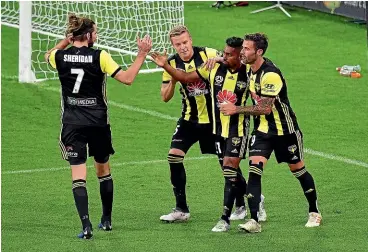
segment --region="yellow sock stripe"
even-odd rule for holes
[[[169,163],[182,163],[184,159],[184,157],[180,156],[179,157],[170,155],[169,154],[167,158]]]
[[[249,171],[250,172],[254,173],[258,175],[262,176],[263,171],[257,167],[254,166],[250,166]]]
[[[232,170],[228,169],[224,169],[223,172],[224,177],[237,177],[237,171]]]
[[[98,182],[108,181],[106,180],[111,180],[112,178],[111,174],[110,176],[97,179],[100,181]]]
[[[79,187],[86,187],[86,183],[84,182],[76,182],[72,184],[72,189]]]
[[[293,172],[293,175],[297,178],[301,176],[307,172],[305,168],[297,172]]]

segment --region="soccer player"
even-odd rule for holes
[[[89,240],[92,236],[92,225],[90,221],[88,209],[88,196],[86,186],[86,173],[87,145],[88,147],[89,155],[94,157],[96,172],[100,185],[100,193],[103,211],[99,228],[109,232],[112,228],[111,219],[113,196],[113,181],[110,171],[109,156],[115,153],[112,146],[110,126],[108,116],[106,92],[106,74],[127,85],[131,85],[152,46],[151,37],[145,36],[142,40],[137,37],[138,54],[133,64],[124,72],[106,51],[94,49],[92,47],[97,38],[97,28],[95,23],[90,19],[70,14],[67,31],[67,37],[46,53],[45,58],[50,65],[58,71],[62,91],[61,110],[62,127],[60,137],[60,145],[63,158],[70,163],[72,174],[72,189],[76,206],[82,223],[83,230],[77,237]],[[69,43],[73,44],[67,49]]]
[[[151,54],[153,59],[156,64],[162,67],[175,79],[185,83],[195,82],[200,78],[205,82],[210,83],[212,108],[213,124],[213,133],[219,137],[216,143],[218,156],[223,157],[223,174],[225,179],[224,194],[224,208],[221,218],[212,231],[217,232],[225,232],[229,230],[230,226],[230,221],[229,219],[234,202],[236,191],[241,191],[244,196],[247,183],[239,171],[239,162],[245,157],[249,126],[249,116],[240,115],[230,116],[225,116],[220,114],[219,107],[220,103],[231,103],[237,105],[245,105],[248,94],[248,79],[246,70],[246,66],[241,64],[239,57],[243,41],[241,38],[232,37],[226,40],[226,45],[223,58],[223,63],[217,63],[213,69],[209,71],[204,67],[199,67],[194,71],[187,73],[173,68],[166,60],[167,56],[155,52]]]
[[[303,135],[298,125],[296,117],[292,109],[288,98],[286,82],[280,70],[268,59],[263,57],[268,47],[268,40],[265,34],[258,33],[245,35],[241,53],[242,62],[251,66],[248,73],[250,80],[250,91],[254,106],[244,106],[230,103],[221,105],[221,111],[224,116],[235,115],[254,115],[254,130],[251,137],[249,149],[250,163],[247,193],[249,206],[251,215],[251,219],[244,224],[240,224],[239,228],[251,233],[261,232],[261,226],[258,219],[257,214],[261,191],[261,179],[264,168],[272,152],[274,151],[278,163],[284,162],[287,163],[292,173],[299,181],[309,205],[309,217],[305,227],[316,227],[320,225],[322,218],[317,206],[317,195],[314,180],[312,176],[306,169],[303,159]]]
[[[169,152],[168,157],[171,181],[176,202],[176,206],[171,213],[161,216],[160,220],[168,222],[183,221],[188,220],[190,216],[189,210],[186,199],[186,175],[183,161],[187,152],[194,143],[199,142],[202,154],[216,154],[215,143],[215,139],[212,133],[212,109],[209,82],[198,78],[193,81],[186,82],[180,81],[180,92],[182,96],[182,117],[177,121],[177,126],[173,135]],[[185,72],[193,72],[210,58],[216,57],[217,51],[211,48],[193,46],[191,36],[187,28],[183,25],[177,25],[169,33],[169,37],[173,46],[177,53],[168,59],[167,63],[173,67],[181,70]],[[166,70],[163,74],[161,93],[162,100],[167,102],[173,97],[175,89],[176,81]],[[236,204],[240,210],[238,214],[245,216],[245,204],[243,194],[240,193],[237,197]],[[222,159],[220,158],[220,163],[222,167]]]

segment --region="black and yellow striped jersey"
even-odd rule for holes
[[[287,94],[287,87],[286,82],[281,72],[269,59],[265,58],[264,62],[259,69],[255,73],[249,68],[248,74],[250,77],[250,90],[253,104],[256,104],[260,97],[272,97],[276,99],[272,107],[272,112],[268,115],[254,116],[254,130],[273,135],[285,135],[293,133],[299,129],[296,117],[291,107]]]
[[[237,71],[232,71],[224,64],[218,62],[210,72],[203,68],[198,68],[197,71],[198,75],[205,81],[210,82],[212,99],[213,129],[213,133],[226,138],[247,136],[249,129],[249,116],[242,114],[237,114],[230,116],[226,116],[221,113],[219,109],[219,104],[226,102],[231,102],[238,106],[245,106],[249,93],[249,85],[247,73],[245,64],[241,66]]]
[[[49,64],[58,71],[59,79],[61,83],[62,95],[61,105],[62,119],[62,123],[67,124],[103,126],[109,124],[108,117],[106,91],[106,73],[113,77],[121,68],[111,57],[106,51],[97,50],[92,48],[84,47],[79,48],[72,46],[65,50],[53,50],[49,57]]]
[[[205,81],[200,80],[195,82],[189,83],[180,83],[180,92],[182,96],[182,118],[187,121],[203,124],[212,123],[211,108],[211,99],[210,92],[209,83]],[[190,72],[194,71],[204,63],[209,58],[216,57],[217,51],[211,48],[197,47],[193,47],[194,53],[192,57],[189,61],[184,61],[180,58],[178,54],[171,56],[168,60],[169,64],[174,68],[182,70],[186,72]],[[165,70],[162,79],[162,84],[167,84],[171,81],[172,77]]]

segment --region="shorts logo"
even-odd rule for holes
[[[69,157],[78,157],[78,153],[73,151],[73,147],[71,146],[67,146],[65,147],[66,151],[66,155]]]
[[[235,149],[230,152],[233,153],[238,154],[238,153],[237,149]]]
[[[235,94],[231,91],[225,90],[221,90],[223,91],[218,92],[217,97],[216,95],[219,104],[224,103],[231,103],[235,104],[237,102],[237,98]]]
[[[198,82],[188,83],[186,87],[189,92],[189,95],[190,97],[204,95],[209,93],[209,91],[206,87],[205,83],[202,81],[196,81]]]
[[[294,154],[296,152],[297,148],[297,146],[296,145],[292,145],[288,147],[288,151],[292,154]]]
[[[232,140],[232,145],[235,146],[235,147],[240,145],[241,141],[241,139],[237,137],[233,137]]]
[[[223,80],[224,80],[222,76],[216,76],[215,79],[215,84],[214,85],[218,86],[222,86],[222,84]]]

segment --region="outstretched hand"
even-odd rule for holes
[[[161,54],[157,52],[153,52],[149,55],[152,57],[152,61],[157,65],[161,67],[163,67],[167,61],[168,58],[166,49],[165,49],[163,54]]]
[[[152,41],[149,35],[148,34],[144,36],[142,40],[138,35],[136,39],[137,39],[138,52],[143,52],[141,53],[147,54],[149,53],[152,47]]]

